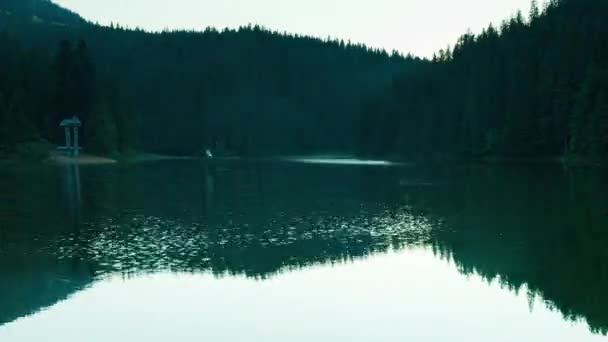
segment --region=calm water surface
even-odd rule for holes
[[[220,162],[174,161],[122,166],[1,166],[0,171],[0,341],[315,341],[578,341],[605,341],[608,330],[608,183],[604,170],[580,170],[546,166],[447,166],[427,167],[373,163],[322,163],[298,160],[300,162]]]

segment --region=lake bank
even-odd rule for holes
[[[54,164],[67,165],[103,165],[123,163],[138,163],[159,161],[168,160],[189,160],[194,159],[193,157],[173,156],[149,153],[130,153],[126,155],[119,155],[112,157],[108,157],[89,154],[82,154],[76,157],[71,157],[59,152],[53,151],[45,161],[45,162]]]
[[[542,157],[516,157],[494,156],[488,156],[486,157],[444,157],[424,159],[409,160],[396,157],[385,159],[391,162],[398,163],[430,163],[435,164],[448,163],[490,165],[560,165],[566,167],[606,167],[607,163],[601,160],[589,158],[579,157],[550,156]]]
[[[131,151],[124,153],[113,153],[109,155],[102,155],[90,153],[82,153],[76,157],[69,156],[64,151],[59,151],[55,145],[45,140],[41,139],[8,146],[4,145],[0,145],[0,163],[20,164],[44,163],[66,165],[64,164],[77,165],[104,165],[122,163],[135,163],[150,162],[168,160],[192,160],[198,158],[193,156],[178,156],[153,153],[142,151]]]
[[[474,157],[433,157],[426,159],[407,159],[394,155],[387,156],[383,158],[366,155],[359,155],[353,154],[349,155],[333,154],[293,155],[281,155],[264,157],[260,156],[253,158],[244,158],[236,156],[216,157],[211,159],[216,161],[253,160],[278,160],[292,162],[298,162],[328,164],[366,165],[385,166],[420,164],[465,164],[510,165],[516,164],[523,165],[532,165],[547,164],[560,165],[566,167],[606,167],[606,163],[600,160],[590,158],[557,156],[537,157],[512,157],[496,156]],[[176,160],[196,160],[201,158],[196,156],[178,156],[144,152],[131,152],[123,154],[114,154],[106,156],[84,153],[77,157],[71,157],[55,149],[55,147],[45,142],[37,142],[20,145],[10,153],[2,153],[0,148],[0,162],[7,163],[36,163],[40,162],[53,164],[103,165],[122,163],[137,163]]]
[[[74,157],[68,156],[62,153],[56,152],[52,152],[45,162],[54,164],[69,165],[101,165],[114,164],[118,163],[118,160],[106,157],[97,156],[88,154],[83,154]]]

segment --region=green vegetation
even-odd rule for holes
[[[542,10],[534,3],[527,19],[520,12],[497,28],[490,26],[479,35],[465,34],[454,47],[440,51],[432,61],[387,52],[345,42],[275,33],[256,26],[222,31],[149,33],[141,30],[98,26],[45,0],[7,1],[0,4],[0,144],[6,149],[28,141],[43,139],[61,144],[61,133],[56,127],[60,118],[77,113],[84,121],[84,144],[90,152],[111,156],[137,150],[173,155],[199,155],[206,147],[232,155],[311,154],[337,150],[344,154],[406,158],[524,159],[605,161],[608,157],[608,24],[608,3],[601,0],[552,0]]]
[[[433,63],[396,79],[391,89],[368,105],[360,145],[365,153],[375,154],[396,151],[407,157],[446,156],[457,156],[469,158],[485,158],[492,157],[528,159],[533,158],[562,157],[566,160],[608,160],[608,109],[606,98],[608,91],[608,2],[599,0],[551,0],[542,11],[534,1],[528,20],[520,12],[497,28],[490,26],[478,36],[468,33],[461,37],[455,46],[442,51],[433,59]]]
[[[41,161],[46,160],[50,155],[50,151],[54,148],[51,144],[43,140],[39,140],[37,141],[33,140],[10,146],[6,145],[0,147],[0,159],[20,160],[25,161]]]
[[[48,141],[58,145],[64,143],[63,129],[58,124],[65,118],[77,115],[86,123],[83,141],[91,152],[107,155],[128,150],[132,145],[132,139],[125,137],[137,134],[132,127],[132,117],[120,109],[122,104],[112,92],[111,83],[98,81],[87,44],[81,39],[74,48],[68,40],[61,40],[55,55],[40,49],[25,50],[20,42],[4,30],[0,35],[0,68],[3,76],[0,80],[0,145],[4,155],[41,159],[47,156],[51,146]]]
[[[267,31],[259,27],[245,27],[238,30],[148,33],[137,29],[130,30],[115,26],[103,27],[79,20],[76,15],[65,12],[66,18],[57,19],[58,7],[32,6],[43,1],[32,0],[5,6],[21,7],[22,16],[11,15],[10,20],[0,21],[0,31],[20,43],[24,51],[46,61],[37,68],[48,74],[46,85],[36,82],[50,100],[34,112],[48,119],[49,128],[37,131],[57,143],[59,139],[52,132],[58,117],[67,113],[83,113],[86,150],[104,154],[131,149],[174,155],[199,155],[206,147],[232,155],[298,154],[336,150],[354,152],[355,115],[366,99],[386,87],[397,74],[427,62],[341,41],[328,41]],[[59,90],[60,101],[51,101]],[[73,99],[85,99],[74,103],[62,104]],[[34,94],[27,94],[33,98],[42,98]]]

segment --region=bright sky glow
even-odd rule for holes
[[[165,29],[203,29],[210,26],[220,29],[227,27],[234,28],[249,24],[259,24],[276,31],[303,34],[323,38],[330,36],[371,46],[429,57],[435,52],[455,42],[459,36],[469,30],[479,32],[491,22],[498,24],[519,10],[528,13],[530,0],[373,0],[330,0],[167,0],[54,0],[55,2],[80,14],[87,19],[102,24],[117,23],[129,27],[139,27],[147,30],[158,31]]]

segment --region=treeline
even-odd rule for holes
[[[118,26],[104,27],[81,21],[78,17],[65,19],[65,24],[58,25],[56,11],[41,10],[31,4],[48,1],[32,0],[23,3],[21,13],[32,12],[32,17],[23,16],[3,26],[31,49],[55,49],[60,40],[86,40],[97,71],[112,79],[117,93],[131,104],[129,113],[138,112],[137,149],[168,154],[196,154],[208,147],[226,154],[252,155],[327,152],[355,152],[355,135],[357,120],[353,119],[366,99],[385,88],[395,76],[406,70],[429,62],[338,40],[325,40],[270,31],[255,25],[235,30],[192,32],[185,31],[152,33]],[[114,129],[104,129],[99,136],[106,136]]]
[[[26,50],[13,36],[4,31],[0,35],[0,132],[0,149],[2,154],[36,154],[30,157],[43,157],[52,144],[61,146],[64,142],[63,130],[58,125],[64,119],[77,114],[84,123],[83,141],[87,146],[88,150],[95,153],[109,154],[127,151],[134,146],[136,133],[135,120],[129,112],[123,109],[126,102],[119,97],[112,83],[97,75],[86,42],[81,40],[75,43],[65,40],[60,43],[53,53],[45,49]]]
[[[176,154],[195,154],[209,147],[221,153],[232,153],[242,155],[260,155],[341,151],[354,152],[355,122],[353,118],[366,98],[386,87],[395,75],[422,62],[340,41],[327,41],[275,33],[256,26],[219,32],[211,29],[201,32],[168,32],[156,34],[114,28],[95,30],[98,52],[102,59],[111,62],[107,67],[119,74],[124,93],[135,102],[142,113],[142,148],[163,153]],[[122,48],[114,49],[114,44],[120,44]],[[119,51],[129,49],[128,55]]]
[[[462,36],[454,47],[439,52],[431,64],[396,79],[389,91],[367,104],[359,134],[359,147],[367,154],[392,153],[410,157],[485,157],[492,156],[530,158],[565,156],[571,158],[608,159],[608,2],[601,0],[551,0],[541,10],[534,0],[527,19],[520,12],[497,28],[490,26],[479,35],[468,33]]]
[[[195,155],[209,147],[223,154],[253,155],[321,153],[355,153],[376,156],[388,155],[403,158],[473,158],[504,157],[521,158],[560,157],[596,160],[607,159],[608,149],[608,2],[601,0],[551,0],[541,10],[534,1],[527,17],[519,13],[497,27],[490,26],[477,36],[467,32],[454,47],[441,51],[430,61],[345,42],[282,34],[251,26],[237,30],[152,33],[115,26],[105,27],[89,23],[46,0],[10,1],[0,4],[0,31],[5,31],[2,52],[8,61],[0,66],[11,76],[3,78],[3,120],[20,127],[33,126],[32,132],[56,142],[52,127],[64,112],[77,112],[85,118],[85,140],[88,150],[105,153],[137,149],[168,154]],[[17,131],[4,124],[2,138],[10,143],[28,138],[28,129]],[[62,75],[57,68],[57,56],[75,55],[72,68]],[[67,105],[58,100],[61,92],[76,103]],[[73,42],[68,54],[62,41]]]

